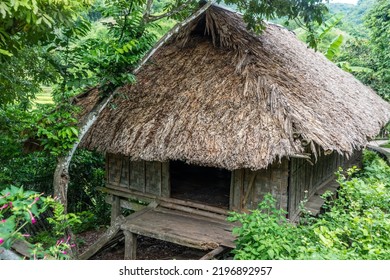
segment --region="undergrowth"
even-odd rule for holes
[[[235,259],[315,259],[324,260],[335,259],[344,260],[348,259],[379,260],[390,259],[390,167],[376,154],[372,152],[364,152],[363,161],[363,169],[359,172],[355,167],[345,172],[340,169],[337,173],[337,180],[340,186],[336,199],[333,199],[334,195],[328,192],[324,194],[326,212],[315,218],[305,214],[300,223],[295,225],[286,220],[286,212],[276,208],[276,201],[270,194],[265,196],[264,200],[259,204],[257,209],[247,213],[231,213],[229,221],[239,221],[242,226],[234,229],[233,233],[237,235],[236,248],[233,252]]]

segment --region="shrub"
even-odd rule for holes
[[[352,175],[357,172],[356,168],[350,169],[345,175],[340,169],[337,173],[337,180],[340,185],[337,199],[332,200],[333,195],[329,193],[324,194],[326,212],[317,218],[306,217],[297,225],[291,224],[285,217],[285,212],[276,208],[275,199],[270,195],[266,195],[263,201],[259,204],[258,209],[252,211],[248,214],[231,213],[229,221],[240,221],[241,227],[234,228],[234,233],[237,234],[236,248],[233,252],[236,259],[390,259],[390,187],[389,183],[390,173],[390,168],[379,156],[371,152],[364,152],[364,169],[358,174]]]
[[[22,188],[12,186],[4,189],[0,193],[0,248],[10,249],[17,240],[25,240],[31,236],[26,231],[27,226],[35,224],[39,216],[50,208],[55,213],[50,221],[54,226],[55,231],[51,236],[59,238],[52,240],[52,244],[49,243],[45,248],[39,243],[31,245],[31,258],[35,259],[39,259],[48,257],[58,259],[65,259],[69,258],[68,252],[72,246],[69,242],[70,238],[64,238],[65,227],[70,226],[75,223],[80,222],[76,215],[63,215],[63,206],[50,197],[43,197],[42,194],[32,191],[26,191]]]

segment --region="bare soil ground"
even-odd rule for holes
[[[137,240],[137,259],[142,260],[192,260],[199,259],[207,253],[207,251],[193,249],[181,246],[168,242],[166,242],[142,236],[139,236]],[[90,259],[94,260],[124,260],[124,245],[123,241],[112,247],[97,253],[97,254]],[[101,229],[88,231],[77,235],[77,239],[80,241],[79,252],[81,253],[87,249],[91,245],[98,240],[105,230],[104,228]]]

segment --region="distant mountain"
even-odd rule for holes
[[[337,3],[329,4],[329,9],[332,14],[344,14],[344,17],[341,23],[338,27],[342,30],[345,31],[354,36],[361,37],[367,37],[368,35],[367,29],[364,25],[364,18],[368,11],[371,9],[375,2],[375,0],[360,0],[356,5]]]
[[[351,12],[356,6],[352,4],[338,3],[331,3],[333,4],[329,4],[328,8],[329,6],[330,13],[335,14],[344,13],[342,14],[347,14]]]

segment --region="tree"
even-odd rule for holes
[[[390,0],[378,0],[366,17],[365,25],[369,28],[370,40],[372,48],[374,64],[375,64],[374,73],[370,82],[372,87],[377,90],[380,95],[389,100],[390,100],[390,24]]]
[[[11,56],[20,50],[27,44],[29,45],[47,41],[53,38],[53,30],[59,27],[72,25],[78,14],[91,4],[92,0],[3,0],[0,4],[0,55]]]
[[[309,0],[305,1],[299,0],[280,0],[276,1],[260,0],[259,1],[253,0],[225,0],[225,4],[231,4],[236,5],[238,9],[244,13],[243,19],[247,22],[247,27],[256,31],[260,31],[264,29],[264,20],[286,17],[289,20],[295,19],[299,21],[301,26],[307,28],[307,41],[310,47],[315,48],[317,47],[317,43],[315,33],[316,28],[315,23],[320,24],[322,23],[324,14],[329,11],[322,0]]]
[[[83,11],[89,6],[92,0],[6,0],[0,2],[0,62],[2,66],[0,69],[0,109],[9,104],[17,103],[26,107],[30,101],[40,89],[40,84],[54,82],[56,78],[56,71],[45,57],[46,51],[44,47],[48,43],[54,40],[58,31],[64,28],[71,28],[78,19]]]

